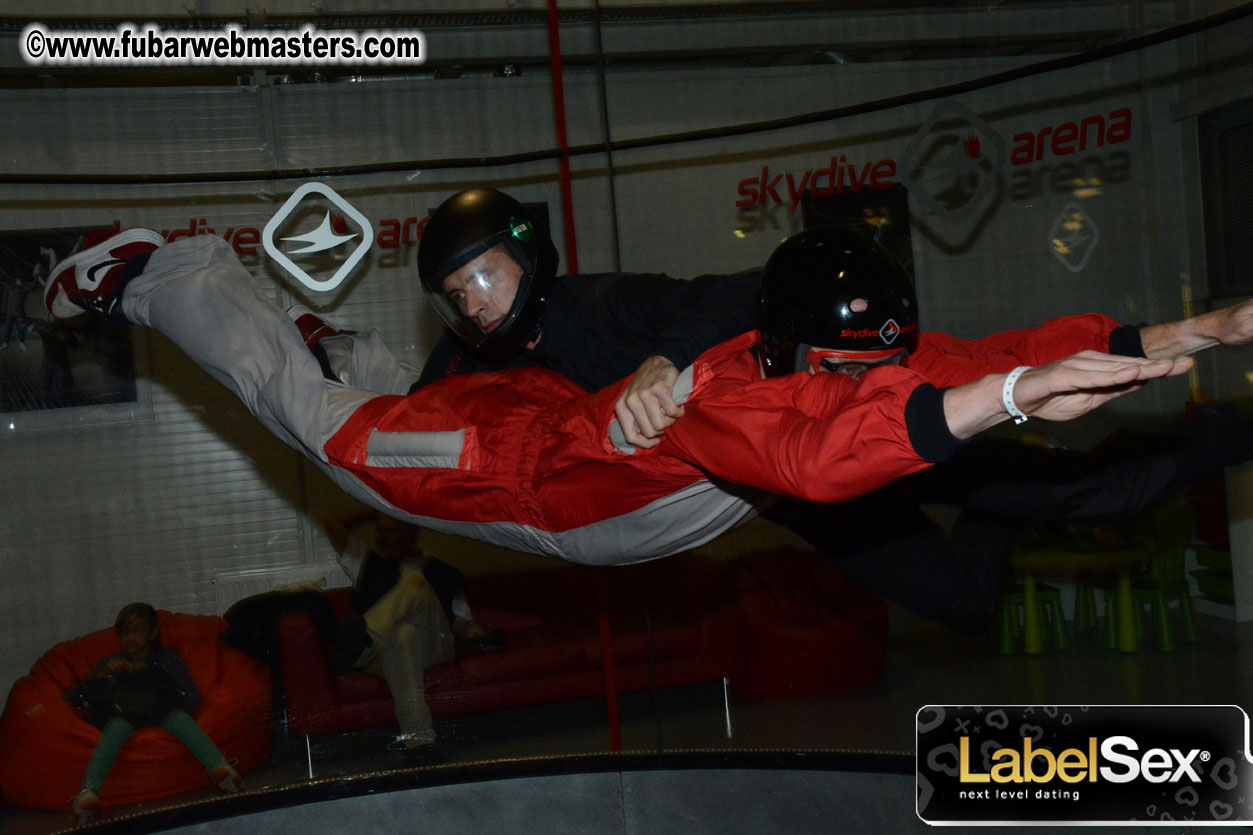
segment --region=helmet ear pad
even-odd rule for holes
[[[916,347],[918,331],[917,303],[911,280],[887,250],[870,239],[846,228],[820,227],[802,232],[784,241],[770,257],[763,272],[759,325],[762,338],[762,366],[768,378],[810,369],[804,355],[809,346],[845,351],[874,352],[904,348],[911,353]]]
[[[544,310],[555,279],[559,258],[547,230],[524,205],[515,199],[495,189],[472,189],[457,193],[443,202],[432,214],[425,227],[419,244],[418,263],[420,279],[445,324],[476,354],[488,360],[504,360],[517,354],[538,335]],[[501,324],[489,333],[483,333],[476,324],[464,317],[444,296],[442,282],[449,275],[497,245],[503,245],[523,271],[513,303]]]

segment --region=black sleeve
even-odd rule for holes
[[[183,708],[190,713],[196,708],[200,701],[201,695],[182,656],[175,649],[162,647],[154,659],[159,667],[163,669],[183,696]]]
[[[440,338],[429,357],[418,380],[410,388],[409,394],[431,383],[446,377],[478,371],[490,370],[462,344],[446,331]]]
[[[946,460],[962,446],[963,442],[952,434],[944,413],[942,389],[937,389],[929,383],[923,383],[916,388],[907,402],[905,413],[906,424],[911,442],[919,456],[932,464]]]
[[[662,355],[681,369],[687,367],[699,355],[715,345],[757,327],[760,280],[760,269],[754,269],[731,275],[705,275],[686,281],[659,274],[620,275],[604,285],[596,297],[596,315],[599,325],[612,334],[647,336],[652,350],[638,358],[640,362],[648,355]]]
[[[62,697],[66,702],[75,707],[79,706],[86,700],[82,688],[82,680],[76,682],[63,692]]]
[[[103,677],[105,668],[111,659],[118,655],[108,655],[99,659],[92,667],[86,676],[76,682],[63,693],[63,698],[72,705],[77,706],[82,702],[85,697],[82,688],[82,684]]]
[[[1146,357],[1143,347],[1140,334],[1140,326],[1123,325],[1111,332],[1109,339],[1109,353],[1114,355],[1134,357]]]

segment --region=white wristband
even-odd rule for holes
[[[1024,423],[1028,419],[1028,415],[1018,408],[1014,401],[1013,395],[1016,382],[1025,371],[1030,370],[1031,366],[1021,366],[1016,368],[1008,374],[1004,382],[1002,392],[1002,400],[1005,410],[1013,419],[1016,425]]]

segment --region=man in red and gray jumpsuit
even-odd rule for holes
[[[695,547],[751,517],[772,492],[828,503],[857,496],[944,458],[964,440],[1010,417],[1010,409],[1051,420],[1070,420],[1153,378],[1184,373],[1190,359],[1139,360],[1083,350],[1106,344],[1114,323],[1101,317],[1037,331],[1002,334],[976,345],[930,336],[909,368],[886,366],[855,380],[840,374],[797,374],[762,380],[751,332],[701,354],[675,386],[687,413],[654,449],[629,451],[614,442],[615,386],[590,395],[555,373],[535,368],[449,378],[405,396],[394,389],[399,375],[377,362],[341,366],[338,380],[328,380],[292,320],[263,296],[224,240],[207,235],[167,244],[151,230],[130,230],[62,262],[49,279],[46,302],[58,318],[89,308],[157,329],[242,400],[267,429],[311,459],[346,492],[387,514],[437,530],[582,563],[613,564],[657,558]],[[351,356],[376,355],[384,349],[376,337],[363,336]]]

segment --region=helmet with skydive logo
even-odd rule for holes
[[[440,316],[452,331],[477,354],[489,360],[503,360],[515,355],[538,336],[544,308],[555,278],[558,256],[548,232],[519,201],[495,189],[479,188],[459,192],[446,200],[431,214],[420,239],[418,261],[420,279]],[[522,269],[517,291],[502,321],[488,332],[462,313],[444,291],[443,282],[449,275],[497,245],[503,245],[510,256]],[[480,276],[478,280],[490,290],[493,276]]]
[[[918,335],[917,305],[911,280],[893,256],[882,245],[852,230],[836,227],[820,227],[798,233],[781,243],[769,258],[762,276],[759,328],[762,336],[762,362],[767,378],[818,368],[824,360],[847,360],[871,365],[905,356],[916,348]]]

